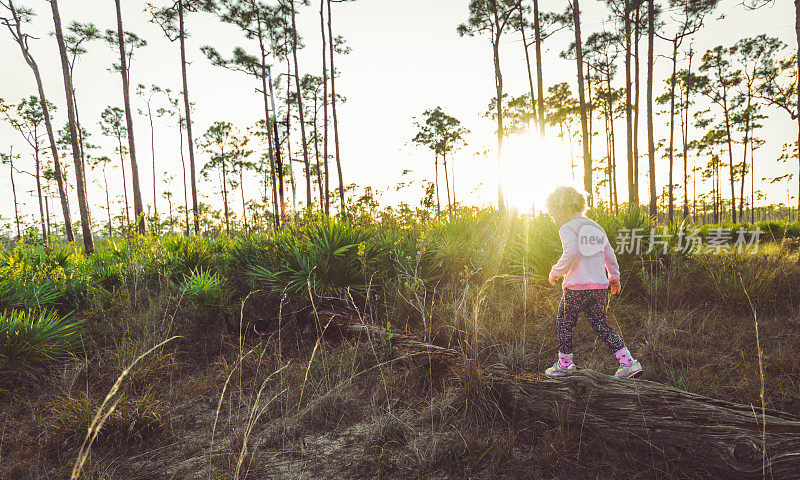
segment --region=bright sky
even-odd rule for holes
[[[454,155],[457,198],[464,203],[487,204],[496,201],[495,123],[481,116],[495,93],[490,44],[486,38],[459,38],[455,27],[466,19],[468,0],[364,0],[334,4],[334,35],[344,35],[353,53],[337,59],[337,92],[348,98],[339,110],[344,182],[376,187],[385,203],[407,202],[416,205],[421,196],[421,180],[433,180],[433,154],[410,143],[415,131],[412,118],[437,105],[461,120],[470,131],[469,145]],[[197,110],[193,117],[197,138],[216,120],[227,120],[243,129],[263,117],[263,106],[253,78],[209,65],[199,48],[210,44],[227,56],[236,44],[252,48],[236,29],[204,13],[188,16],[189,89]],[[555,185],[569,180],[569,152],[550,129],[544,147],[517,140],[506,158],[509,195],[523,205],[540,202]],[[795,48],[792,2],[779,1],[758,11],[745,11],[736,0],[726,0],[693,41],[699,53],[718,44],[730,46],[739,38],[767,33]],[[107,72],[115,53],[103,43],[88,44],[89,53],[77,61],[75,81],[82,123],[92,133],[91,142],[102,148],[94,154],[113,157],[114,139],[103,137],[97,124],[106,105],[122,106],[120,75]],[[149,23],[144,1],[126,1],[123,6],[124,27],[144,37],[150,44],[135,54],[131,72],[132,84],[155,84],[180,92],[179,45],[168,42],[157,25]],[[42,0],[19,1],[40,14],[26,30],[40,39],[31,41],[33,53],[39,63],[49,100],[59,106],[55,121],[60,129],[66,118],[63,83],[48,3]],[[768,118],[760,134],[768,143],[756,153],[756,177],[780,175],[795,167],[775,162],[782,144],[796,137],[796,126],[785,112],[765,107]],[[0,55],[6,68],[0,80],[0,97],[13,103],[36,92],[33,76],[6,30],[0,33]],[[158,196],[167,188],[175,192],[175,203],[183,202],[179,179],[166,184],[163,171],[181,179],[178,133],[170,120],[156,119],[155,143]],[[562,31],[544,43],[544,88],[565,80],[577,96],[575,64],[557,57],[573,38],[572,31]],[[515,96],[527,92],[528,84],[521,41],[517,33],[506,36],[500,51],[506,92]],[[298,27],[306,45],[299,58],[301,72],[321,73],[318,0],[313,5],[301,8]],[[60,1],[63,26],[74,20],[95,22],[100,28],[116,28],[114,1]],[[152,179],[149,124],[145,116],[136,116],[134,124],[144,201],[152,204]],[[581,1],[583,36],[603,28],[606,12],[600,1]],[[0,146],[6,153],[12,144],[27,169],[32,163],[30,150],[19,135],[5,125],[0,126]],[[627,199],[623,119],[617,121],[619,200]],[[643,110],[640,121],[640,198],[647,199],[646,123]],[[8,169],[0,170],[0,217],[13,217]],[[762,186],[772,203],[784,202],[797,188],[795,179],[791,185]],[[103,192],[95,182],[89,187],[95,220],[105,217]],[[663,92],[670,63],[664,58],[657,58],[655,96]],[[214,186],[204,182],[200,189],[210,203],[221,204]],[[656,138],[667,137],[667,115],[656,118]],[[660,159],[656,177],[660,192],[666,181],[666,161]],[[23,213],[37,212],[34,197],[22,193]],[[563,10],[566,0],[540,2],[542,9]],[[33,180],[19,177],[18,193],[33,189]],[[602,134],[595,137],[595,156],[606,150]],[[417,185],[395,193],[393,184],[413,180]],[[245,184],[249,197],[258,196],[256,180]],[[113,172],[114,191],[122,195],[119,170]],[[298,200],[305,197],[298,165]],[[71,194],[72,215],[77,219],[77,198]],[[198,150],[198,170],[209,155]],[[657,55],[668,53],[664,41],[657,44]],[[135,107],[144,108],[141,98],[133,98]],[[646,74],[642,64],[642,102]],[[625,71],[620,61],[618,87]],[[644,60],[647,39],[639,46]],[[166,201],[159,198],[159,210],[166,210]],[[98,180],[100,171],[89,174],[92,180]],[[582,184],[579,167],[575,183]],[[674,173],[680,179],[680,165]]]

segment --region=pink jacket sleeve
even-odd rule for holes
[[[568,272],[580,255],[579,251],[578,238],[577,233],[571,229],[562,227],[559,231],[559,235],[561,240],[563,252],[556,264],[551,269],[551,273],[557,277],[562,277]]]
[[[619,266],[613,249],[610,244],[607,242],[604,249],[604,260],[607,271],[609,276],[609,280],[618,280],[620,277]]]

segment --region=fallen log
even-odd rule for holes
[[[637,446],[645,453],[702,466],[725,477],[740,479],[761,478],[800,479],[800,418],[768,408],[762,418],[761,408],[711,398],[687,392],[652,381],[633,379],[622,380],[590,370],[582,370],[570,377],[550,379],[540,374],[523,373],[513,375],[500,365],[489,368],[491,380],[500,393],[502,401],[515,415],[533,418],[553,418],[560,416],[570,423],[612,442]],[[767,431],[762,438],[762,428]]]
[[[590,370],[581,370],[575,375],[553,380],[538,372],[510,372],[505,366],[496,365],[483,368],[487,382],[499,397],[500,403],[519,421],[562,418],[571,424],[609,441],[640,449],[642,453],[702,467],[727,478],[744,479],[772,478],[777,479],[800,479],[800,417],[767,408],[763,416],[760,407],[735,403],[694,394],[655,382],[638,379],[619,379]],[[423,355],[452,364],[463,358],[457,350],[424,343],[406,335],[392,334],[391,346],[411,356]],[[330,325],[346,334],[384,340],[390,334],[378,327],[360,322],[352,316],[332,314]]]

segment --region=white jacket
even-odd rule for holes
[[[564,277],[562,288],[574,290],[603,289],[608,288],[609,279],[619,280],[619,266],[614,251],[609,242],[606,233],[600,225],[590,219],[581,216],[571,220],[563,225],[559,231],[563,252],[559,260],[551,269],[551,275],[557,277]]]

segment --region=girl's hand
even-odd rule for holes
[[[619,294],[621,291],[621,285],[619,279],[614,279],[609,281],[609,282],[611,289],[611,294]]]
[[[549,282],[552,286],[555,286],[557,281],[559,277],[558,277],[551,271],[548,278]]]

